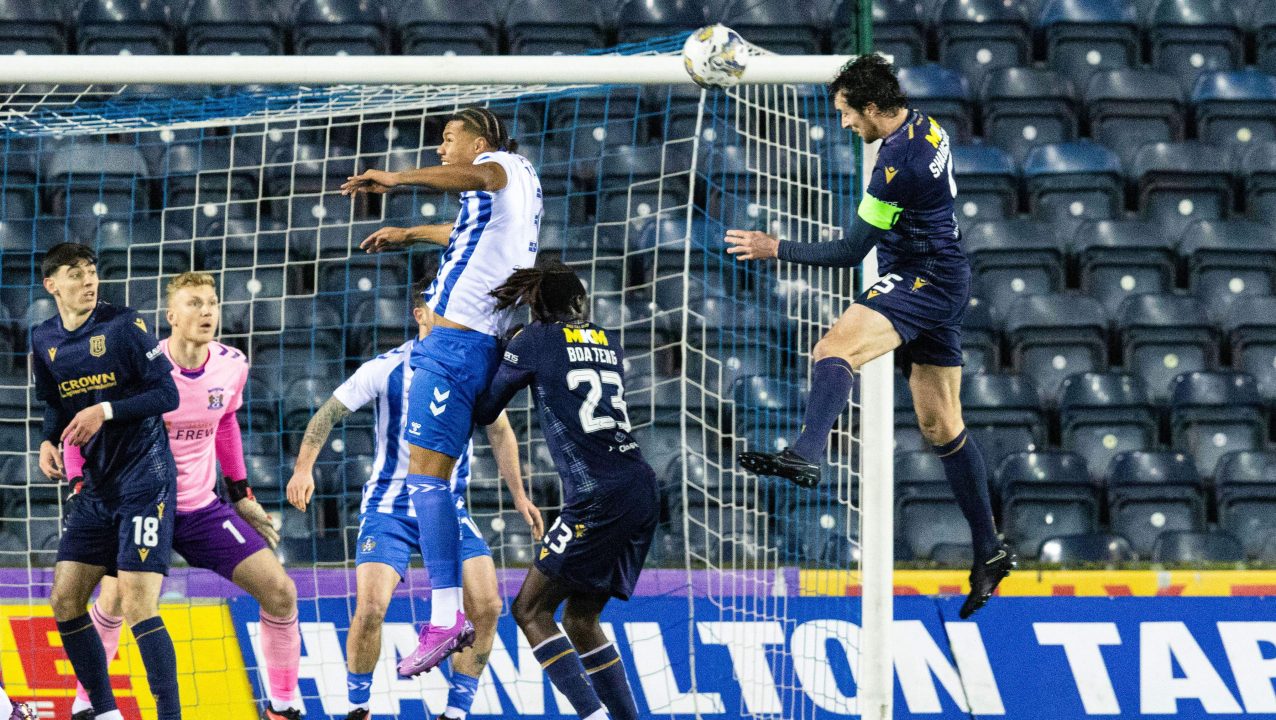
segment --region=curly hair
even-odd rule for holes
[[[507,128],[491,110],[481,107],[469,107],[461,110],[449,117],[447,122],[460,122],[465,129],[475,135],[484,139],[492,150],[499,150],[511,152],[516,152],[518,147],[517,141],[509,137]]]
[[[836,98],[840,92],[847,105],[858,112],[863,112],[869,103],[874,104],[879,112],[889,113],[907,106],[908,98],[902,91],[891,65],[880,54],[869,54],[855,58],[844,65],[829,85],[830,97]]]
[[[580,322],[588,319],[588,297],[585,287],[573,269],[556,260],[550,260],[532,268],[518,269],[500,286],[491,291],[490,295],[497,299],[496,310],[502,310],[518,305],[528,305],[533,321],[546,322],[562,321],[571,322]]]

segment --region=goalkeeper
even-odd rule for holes
[[[812,387],[801,434],[791,446],[777,453],[743,452],[739,457],[741,467],[757,474],[784,477],[806,488],[818,485],[828,434],[846,407],[857,374],[864,364],[896,348],[906,355],[906,368],[920,429],[942,461],[945,472],[971,530],[975,563],[970,575],[971,591],[959,614],[964,619],[984,605],[1002,579],[1015,567],[1015,556],[998,538],[991,510],[985,462],[977,443],[964,427],[959,398],[961,378],[961,323],[970,295],[971,268],[961,248],[954,204],[957,188],[953,178],[949,138],[939,124],[919,111],[910,109],[889,64],[878,55],[866,55],[846,64],[829,86],[844,127],[861,136],[865,144],[882,140],[870,182],[848,235],[837,242],[805,243],[782,241],[758,231],[728,230],[728,252],[743,260],[774,258],[809,265],[854,268],[876,245],[882,280],[861,294],[813,349]]]

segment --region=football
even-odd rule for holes
[[[721,24],[714,24],[696,30],[685,41],[682,53],[685,69],[695,83],[705,88],[723,88],[733,86],[739,82],[746,68],[749,50],[743,38],[735,31]]]

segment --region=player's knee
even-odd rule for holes
[[[520,628],[525,628],[536,621],[540,611],[537,603],[530,599],[521,595],[514,600],[511,610],[516,622]]]
[[[360,631],[366,633],[374,631],[378,632],[384,620],[389,604],[377,598],[360,598],[357,604],[353,620],[355,625],[359,627]]]
[[[126,622],[131,626],[158,615],[158,607],[157,598],[150,598],[139,592],[130,594],[123,598],[122,609],[122,615]]]
[[[121,617],[123,613],[122,601],[117,591],[109,593],[101,593],[94,604],[100,612],[112,617]]]
[[[863,361],[858,357],[858,351],[854,342],[845,342],[826,336],[817,342],[812,351],[812,361],[817,362],[831,358],[840,358],[849,364],[854,372],[858,372]]]
[[[296,588],[294,582],[285,574],[281,572],[269,581],[265,585],[258,600],[263,610],[269,614],[281,618],[291,616],[296,608]]]
[[[79,593],[74,592],[55,584],[51,591],[49,600],[56,620],[61,621],[71,620],[85,613],[87,601],[87,597],[81,597]]]
[[[503,607],[502,601],[498,596],[480,598],[472,605],[472,611],[468,613],[470,620],[477,626],[488,626],[495,627]]]
[[[563,612],[563,627],[569,638],[576,639],[590,637],[599,627],[599,615],[591,613]]]
[[[951,441],[961,432],[962,426],[960,413],[932,412],[918,414],[918,420],[919,428],[923,436],[930,445],[942,445]]]

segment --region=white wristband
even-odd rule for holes
[[[102,409],[105,421],[109,421],[113,419],[113,411],[110,402],[103,402],[99,404]]]

